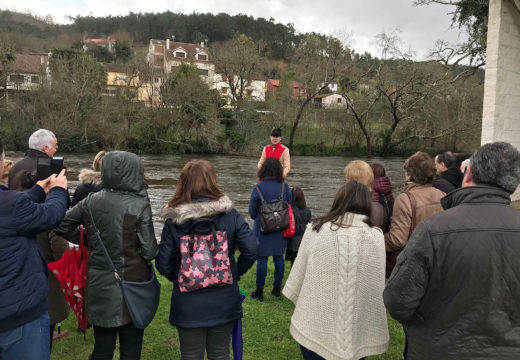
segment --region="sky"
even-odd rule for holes
[[[383,32],[393,32],[399,29],[403,47],[415,51],[417,61],[424,59],[436,40],[441,39],[454,43],[462,40],[459,30],[451,28],[451,15],[452,7],[443,5],[413,6],[413,0],[331,0],[327,1],[303,0],[129,0],[0,0],[0,9],[15,11],[43,16],[51,15],[55,23],[70,23],[69,16],[84,15],[102,16],[126,14],[130,12],[161,12],[168,11],[186,13],[227,13],[233,15],[241,13],[255,17],[274,18],[275,22],[292,23],[298,32],[317,32],[335,36],[342,40],[347,40],[356,51],[361,53],[367,50],[377,56],[377,49],[374,43],[375,36]]]

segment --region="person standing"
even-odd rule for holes
[[[48,290],[47,277],[49,271],[39,252],[35,237],[38,233],[49,230],[58,225],[65,215],[68,198],[67,191],[67,180],[64,169],[59,175],[52,174],[48,179],[39,181],[30,189],[23,192],[6,190],[0,191],[0,262],[0,359],[48,360],[50,356],[50,325],[46,299]],[[3,145],[0,139],[0,172],[3,171],[4,159]]]
[[[261,232],[261,228],[259,208],[263,204],[255,185],[252,190],[249,205],[249,213],[254,222],[253,227],[253,231],[259,242],[258,255],[256,273],[256,289],[251,295],[251,297],[263,302],[263,291],[267,274],[268,257],[272,255],[275,267],[273,288],[271,293],[276,297],[280,297],[281,291],[281,287],[285,270],[285,262],[283,256],[285,252],[288,240],[283,237],[283,230],[267,233]],[[263,164],[258,173],[258,177],[261,181],[257,185],[260,190],[265,201],[268,202],[280,198],[283,188],[283,199],[292,205],[292,195],[288,184],[283,181],[283,170],[279,161],[274,158],[268,158]]]
[[[292,268],[297,255],[304,234],[311,217],[311,210],[307,207],[304,194],[301,188],[297,187],[293,187],[291,190],[293,203],[292,208],[295,224],[295,235],[287,240],[287,246],[285,260],[289,260]]]
[[[45,129],[39,129],[30,136],[28,143],[29,149],[22,160],[16,162],[9,173],[8,185],[10,190],[23,190],[24,172],[29,172],[34,179],[36,177],[37,163],[37,158],[52,158],[58,149],[57,139],[53,132]]]
[[[112,359],[117,339],[119,337],[120,359],[140,359],[144,330],[134,326],[123,297],[122,289],[113,273],[91,224],[91,215],[103,243],[115,267],[123,280],[138,282],[150,280],[150,262],[156,258],[158,247],[153,228],[151,207],[144,178],[144,169],[141,161],[137,155],[123,151],[111,151],[104,156],[102,166],[102,190],[91,194],[68,211],[62,223],[53,231],[58,235],[66,237],[71,242],[78,243],[79,236],[78,229],[79,224],[86,224],[89,256],[87,265],[86,288],[86,311],[89,322],[94,328],[94,348],[90,360],[105,359]]]
[[[437,176],[433,182],[432,186],[442,191],[447,194],[455,189],[460,188],[462,184],[463,174],[457,166],[457,157],[451,152],[443,152],[435,156],[434,160]]]
[[[298,255],[283,290],[283,294],[296,305],[291,319],[290,333],[299,344],[304,360],[340,360],[363,359],[367,356],[384,353],[387,349],[389,341],[386,313],[381,296],[385,281],[385,252],[384,237],[382,231],[372,223],[372,196],[368,187],[356,181],[349,181],[339,189],[327,214],[313,222],[313,226],[306,231],[301,244]]]
[[[285,146],[281,144],[282,132],[280,128],[276,128],[272,130],[270,138],[270,144],[264,147],[262,151],[262,154],[257,166],[258,170],[260,171],[266,159],[273,157],[274,158],[280,161],[283,168],[283,178],[286,178],[290,170],[290,158],[289,149]]]
[[[91,193],[100,191],[102,189],[101,180],[101,174],[102,160],[107,151],[103,150],[98,152],[94,158],[92,165],[92,169],[85,168],[80,171],[79,178],[80,183],[78,185],[72,197],[71,206],[75,206],[79,202],[85,198]]]
[[[169,323],[177,327],[179,335],[181,358],[185,360],[203,360],[207,352],[207,359],[230,359],[230,342],[234,322],[243,317],[238,283],[241,278],[255,262],[258,245],[258,241],[245,221],[235,209],[232,201],[219,190],[213,165],[206,160],[192,160],[185,165],[180,175],[174,195],[163,209],[161,215],[166,219],[161,238],[156,265],[158,271],[173,283]],[[180,281],[181,267],[183,255],[182,251],[181,238],[191,234],[211,234],[209,223],[213,223],[215,235],[221,232],[224,243],[221,245],[227,249],[232,282],[188,291]],[[241,252],[235,261],[235,248]],[[197,239],[198,250],[201,245]]]
[[[520,212],[510,206],[510,196],[520,184],[520,152],[510,144],[501,141],[484,145],[475,151],[471,157],[461,188],[451,192],[441,200],[444,211],[433,215],[419,224],[398,259],[397,265],[387,283],[383,295],[385,304],[392,317],[402,323],[408,340],[407,359],[431,360],[435,359],[456,360],[511,360],[520,358],[520,277],[520,263],[517,258],[520,253]]]
[[[387,278],[396,264],[396,259],[401,250],[405,247],[410,236],[417,225],[426,218],[438,212],[442,211],[440,200],[446,194],[431,186],[435,176],[435,166],[433,160],[427,153],[421,152],[417,152],[405,161],[404,166],[406,183],[401,194],[397,196],[394,204],[391,224],[389,232],[385,235],[385,239],[387,255]]]

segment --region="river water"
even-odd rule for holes
[[[244,218],[251,224],[252,222],[248,214],[248,205],[251,191],[257,179],[256,173],[258,158],[241,156],[203,155],[145,155],[140,157],[144,164],[145,174],[149,181],[149,194],[152,206],[156,236],[160,237],[163,223],[159,216],[160,209],[173,194],[180,173],[185,163],[192,159],[204,159],[213,163],[217,173],[217,179],[220,189],[233,200],[237,209]],[[359,159],[369,162],[379,162],[383,164],[392,183],[394,195],[397,195],[404,184],[403,158],[373,158],[369,160],[363,158],[333,157],[291,156],[291,170],[286,180],[290,186],[298,186],[302,189],[306,198],[307,206],[311,209],[313,216],[320,215],[327,211],[331,204],[335,193],[344,182],[344,176],[343,169],[350,160]],[[57,156],[64,156],[67,169],[70,193],[72,194],[78,183],[78,176],[81,168],[90,168],[94,154],[57,154]],[[22,152],[6,152],[6,158],[16,161],[24,157]]]

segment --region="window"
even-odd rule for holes
[[[175,53],[175,57],[182,58],[186,58],[186,53],[184,52],[178,51],[176,52]]]
[[[154,80],[155,83],[160,83],[160,78],[159,77],[155,77]]]
[[[39,83],[39,77],[38,75],[34,75],[32,76],[31,77],[31,83],[35,84]]]
[[[337,98],[337,103],[342,103],[342,98]]]
[[[200,69],[200,75],[203,76],[208,76],[209,74],[208,70],[206,69]]]
[[[246,95],[247,97],[251,97],[252,96],[252,92],[254,92],[250,89],[246,89]]]
[[[227,94],[228,90],[228,88],[227,87],[223,87],[221,90],[222,95],[223,94]]]
[[[115,96],[117,91],[115,90],[117,89],[111,88],[107,88],[104,90],[104,94],[108,96]]]
[[[19,84],[23,83],[25,80],[25,79],[24,75],[20,75],[16,74],[17,75],[10,75],[9,77],[11,82],[13,82]]]
[[[118,74],[117,79],[118,80],[126,81],[127,77],[126,78],[126,74]]]
[[[199,54],[198,56],[198,60],[201,60],[206,61],[207,59],[207,55],[205,55]]]

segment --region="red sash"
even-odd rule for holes
[[[266,159],[272,157],[273,157],[279,160],[281,158],[283,151],[284,153],[285,147],[279,143],[276,146],[274,152],[271,144],[266,146],[265,149]]]

